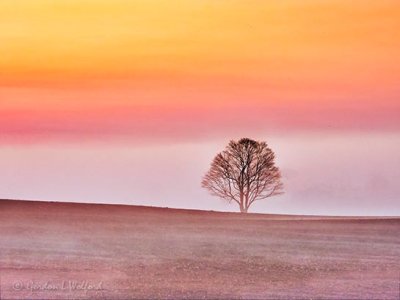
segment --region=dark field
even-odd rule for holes
[[[254,214],[244,215],[240,214],[128,206],[55,203],[0,200],[0,299],[56,299],[193,298],[302,299],[400,299],[400,218],[333,218]]]

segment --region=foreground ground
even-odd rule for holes
[[[188,298],[307,299],[400,299],[400,218],[379,219],[369,218],[317,218],[254,214],[244,215],[238,214],[128,206],[10,201],[0,200],[0,299],[59,299]]]

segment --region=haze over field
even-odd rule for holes
[[[117,203],[236,211],[237,207],[228,204],[211,196],[200,187],[200,180],[216,151],[224,149],[224,141],[217,142],[202,142],[141,145],[133,144],[67,144],[23,145],[3,146],[0,150],[0,159],[2,171],[1,194],[3,198],[58,200],[81,202]],[[249,211],[258,212],[302,214],[349,215],[400,215],[398,197],[400,190],[397,180],[400,176],[399,160],[400,146],[400,138],[394,134],[385,136],[375,135],[334,134],[336,135],[278,136],[271,136],[269,140],[278,157],[277,162],[282,171],[285,185],[285,194],[256,203]]]
[[[285,195],[256,205],[252,209],[259,212],[340,215],[399,215],[400,141],[400,93],[398,81],[400,77],[400,3],[396,0],[372,1],[319,0],[245,1],[147,1],[9,0],[0,2],[0,166],[1,170],[0,197],[9,198],[121,203],[221,210],[236,209],[214,199],[200,189],[200,181],[212,158],[231,139],[246,137],[267,141],[276,154],[285,182]]]

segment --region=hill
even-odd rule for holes
[[[69,299],[178,298],[199,298],[298,299],[311,298],[326,299],[330,298],[363,299],[397,299],[399,295],[400,247],[400,218],[369,218],[245,214],[133,206],[0,200],[0,299]]]

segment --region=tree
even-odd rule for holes
[[[268,146],[266,142],[260,142],[247,138],[243,138],[238,141],[230,141],[227,147],[213,159],[209,170],[204,177],[202,181],[202,187],[207,189],[214,195],[226,200],[231,204],[232,201],[238,203],[241,213],[247,213],[250,206],[256,201],[260,200],[283,193],[283,186],[279,169],[275,165],[275,154]]]

